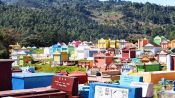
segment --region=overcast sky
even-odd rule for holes
[[[168,6],[166,5],[171,6],[175,6],[175,0],[124,0],[126,1],[139,2],[145,3],[146,2],[155,3],[159,5],[161,5]]]

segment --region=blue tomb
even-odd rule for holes
[[[96,83],[92,83],[90,84],[89,97],[87,98],[142,98],[142,88],[140,87],[135,87],[120,85],[112,84]]]
[[[12,84],[13,90],[26,89],[35,88],[42,87],[46,87],[50,85],[51,85],[52,79],[54,75],[53,73],[13,73],[12,76]]]
[[[130,86],[131,82],[143,82],[143,77],[141,76],[136,76],[126,75],[122,75],[121,74],[120,79],[119,81],[120,85],[125,85]]]

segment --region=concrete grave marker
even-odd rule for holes
[[[142,88],[140,87],[135,87],[120,85],[113,84],[97,83],[91,83],[90,86],[89,94],[89,98],[142,98]]]
[[[53,79],[51,88],[58,89],[62,91],[64,91],[68,93],[69,94],[69,98],[73,98],[73,96],[78,96],[78,78],[73,77],[61,76],[54,76]]]
[[[12,73],[12,84],[13,90],[27,89],[36,88],[42,87],[46,87],[51,85],[52,79],[54,75],[53,73]]]
[[[119,80],[120,84],[121,85],[125,85],[129,86],[131,83],[132,82],[143,82],[143,77],[139,76],[123,75],[120,76],[120,82]]]
[[[133,66],[126,64],[125,63],[123,67],[122,65],[121,72],[122,75],[127,75],[131,70]]]
[[[132,82],[130,86],[138,87],[142,87],[142,97],[150,97],[148,98],[153,97],[153,83],[148,83],[136,82]]]
[[[95,97],[93,98],[128,98],[128,96],[129,90],[128,89],[120,88],[107,87],[103,86],[96,86],[95,89]]]

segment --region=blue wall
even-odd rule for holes
[[[13,90],[26,89],[35,88],[42,87],[46,87],[51,85],[52,79],[54,74],[50,73],[14,73],[12,77],[12,80]]]

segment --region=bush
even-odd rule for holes
[[[87,70],[84,68],[80,68],[76,66],[58,66],[52,67],[49,65],[38,65],[40,66],[36,66],[36,71],[39,72],[51,72],[55,73],[62,72],[66,72],[71,73],[75,71],[81,71],[85,72]]]

